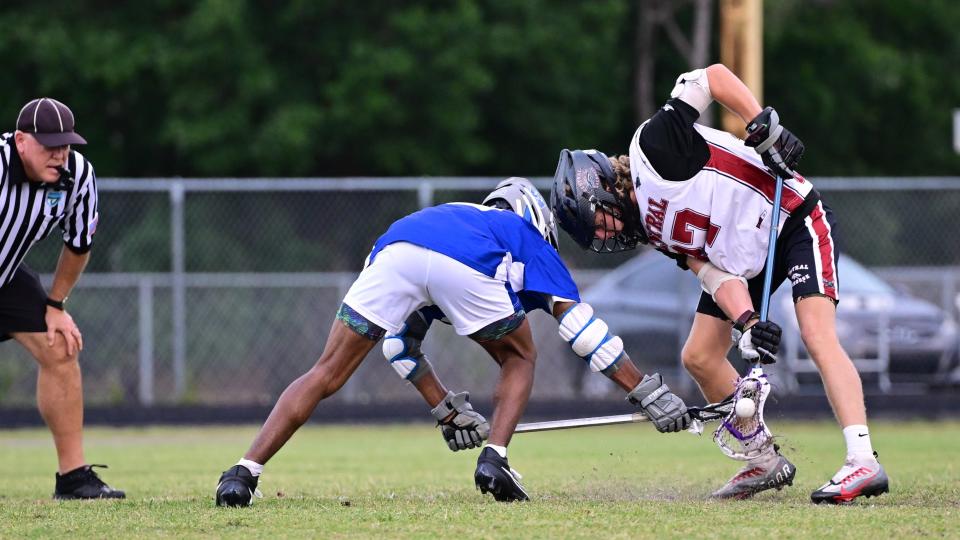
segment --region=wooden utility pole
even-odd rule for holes
[[[762,0],[720,0],[720,60],[734,73],[742,79],[763,106],[763,43]],[[724,108],[721,114],[722,129],[741,137],[745,134],[743,121]]]

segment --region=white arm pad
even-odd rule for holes
[[[559,330],[560,336],[571,345],[574,352],[589,363],[592,371],[605,371],[618,361],[623,353],[623,344],[620,338],[609,333],[607,324],[603,320],[594,317],[594,310],[588,303],[577,303],[561,316]]]
[[[713,297],[721,285],[725,282],[731,280],[740,280],[747,287],[747,281],[744,277],[731,274],[720,269],[708,261],[696,275],[700,281],[702,289]]]
[[[676,85],[671,92],[671,98],[678,98],[695,108],[702,114],[713,100],[709,85],[708,77],[705,69],[698,69],[680,75],[677,80]]]

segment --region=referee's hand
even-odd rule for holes
[[[67,312],[51,307],[47,307],[45,318],[47,329],[47,341],[49,347],[53,347],[55,343],[56,334],[59,333],[63,335],[67,350],[68,356],[73,356],[81,351],[83,347],[82,335],[71,316]]]

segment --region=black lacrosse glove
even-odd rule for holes
[[[753,363],[771,364],[775,362],[781,339],[782,331],[781,327],[772,321],[759,321],[741,334],[737,341],[741,356],[744,360]]]
[[[490,428],[488,421],[481,415],[473,409],[469,401],[469,395],[466,391],[455,394],[448,392],[447,396],[430,413],[437,419],[442,435],[451,451],[455,451],[481,447],[489,436]]]
[[[804,144],[788,130],[779,124],[779,118],[777,112],[771,107],[766,107],[762,112],[749,122],[746,128],[747,136],[745,140],[746,145],[754,148],[761,157],[764,164],[774,172],[783,178],[790,178],[796,175],[796,169],[805,149]]]
[[[661,433],[683,431],[691,424],[692,418],[683,400],[671,392],[667,385],[663,383],[661,375],[656,373],[652,375],[645,375],[641,381],[627,396],[627,400],[639,407]]]

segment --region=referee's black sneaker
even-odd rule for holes
[[[490,492],[497,502],[525,501],[530,499],[520,483],[521,476],[509,466],[507,459],[501,456],[493,449],[485,447],[479,456],[475,475],[475,484],[482,493]]]
[[[56,483],[53,498],[60,500],[91,499],[125,499],[125,492],[111,488],[106,483],[102,481],[93,469],[93,467],[109,468],[105,465],[85,465],[61,475],[56,473]]]
[[[257,488],[259,477],[254,475],[245,467],[241,465],[236,465],[223,472],[219,480],[216,493],[216,505],[221,506],[243,507],[252,505],[254,496],[261,496]]]

